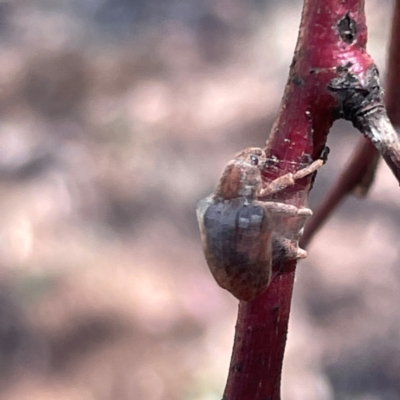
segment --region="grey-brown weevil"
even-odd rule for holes
[[[298,243],[306,218],[312,214],[311,210],[275,201],[262,201],[262,198],[278,192],[294,184],[296,180],[313,173],[323,164],[323,160],[318,160],[294,173],[285,174],[263,187],[261,173],[267,160],[265,152],[259,148],[249,148],[240,152],[226,166],[215,192],[198,203],[197,214],[206,261],[217,283],[240,300],[248,301],[260,294],[268,287],[272,276],[272,264],[275,257],[286,259],[306,258],[307,252],[299,248]],[[289,217],[295,223],[283,224],[284,228],[276,226]]]

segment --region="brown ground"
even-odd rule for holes
[[[0,398],[7,400],[125,400],[220,400],[228,367],[237,307],[236,300],[215,285],[202,257],[194,210],[196,201],[211,191],[224,164],[241,147],[263,145],[276,113],[294,48],[300,15],[300,1],[242,2],[234,0],[202,2],[156,1],[22,1],[0,1],[0,208]],[[310,247],[308,259],[299,264],[284,371],[283,386],[284,400],[400,399],[400,295],[399,254],[400,218],[397,184],[386,166],[381,165],[369,200],[347,199]],[[331,157],[319,175],[311,199],[312,208],[321,199],[354,146],[358,134],[347,124],[337,124],[330,136]],[[383,70],[390,9],[385,1],[369,0],[370,51]]]

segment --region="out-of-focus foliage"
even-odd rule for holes
[[[5,1],[0,1],[0,276],[0,398],[13,400],[58,399],[210,400],[220,399],[229,363],[236,313],[236,301],[214,284],[202,256],[194,211],[196,201],[211,191],[223,166],[241,147],[263,145],[278,108],[296,39],[301,9],[299,1],[76,0]],[[398,239],[400,228],[397,186],[389,171],[382,167],[370,199],[361,203],[351,198],[311,246],[308,260],[300,264],[288,344],[283,383],[285,399],[301,399],[394,398],[400,393],[397,363],[400,358],[398,331],[400,286],[396,267],[399,263]],[[319,200],[349,153],[356,137],[345,124],[331,134],[332,156],[319,175],[312,195]],[[387,2],[369,1],[370,49],[382,69],[384,61],[384,42],[390,11]]]

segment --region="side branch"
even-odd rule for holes
[[[351,121],[355,127],[371,141],[383,157],[400,184],[400,140],[387,115],[383,99],[383,91],[379,81],[378,71],[373,64],[366,72],[364,76],[360,76],[351,71],[352,64],[350,64],[340,71],[339,76],[333,79],[330,83],[328,87],[338,99],[338,116]]]
[[[370,139],[360,139],[350,161],[327,194],[325,198],[305,227],[305,231],[301,241],[301,246],[305,247],[341,201],[346,195],[352,193],[362,196],[366,195],[373,181],[379,158],[379,152]],[[385,103],[388,117],[394,126],[400,126],[400,100],[398,94],[400,90],[400,0],[396,0],[393,15],[386,83]],[[382,146],[380,151],[397,178],[398,158],[398,146],[393,129],[385,121],[383,129],[378,134],[388,129],[388,134],[381,135]],[[359,121],[360,129],[367,137],[372,137],[371,129],[366,121]],[[373,129],[375,135],[377,130]]]
[[[400,142],[397,134],[387,115],[385,108],[375,108],[364,113],[357,118],[357,123],[356,127],[374,144],[391,170],[400,184]]]
[[[379,154],[371,142],[365,138],[361,138],[361,140],[354,152],[349,163],[345,167],[343,172],[329,191],[324,199],[306,225],[303,236],[300,241],[300,247],[306,248],[316,233],[347,194],[353,193],[359,196],[365,196],[373,180],[375,174],[376,166],[379,160]]]

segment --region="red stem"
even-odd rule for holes
[[[351,63],[350,70],[362,79],[372,62],[365,50],[367,33],[365,23],[364,2],[360,0],[307,0],[304,6],[299,38],[279,114],[266,148],[267,154],[277,160],[265,174],[265,180],[268,182],[287,172],[292,172],[318,158],[325,145],[326,137],[335,117],[335,109],[338,101],[327,88],[328,83],[338,74],[337,67],[343,67]],[[295,261],[282,263],[273,267],[277,273],[267,291],[253,301],[240,303],[233,351],[228,379],[224,394],[224,400],[280,400],[280,389],[281,371],[288,324],[295,269]],[[305,205],[312,178],[306,177],[293,187],[274,197],[280,200],[301,207]],[[339,33],[339,22],[342,21],[342,27],[354,20],[357,33],[351,38],[351,32],[346,36],[346,29],[342,29],[342,37]]]
[[[323,201],[307,224],[302,238],[300,243],[303,248],[307,246],[320,228],[347,194],[354,192],[365,197],[372,183],[379,158],[378,150],[374,147],[372,143],[364,138],[360,138],[350,160],[337,180],[327,194]],[[392,26],[388,60],[385,100],[388,115],[393,125],[400,126],[400,100],[398,94],[400,90],[400,0],[397,0],[394,7],[392,21]]]

